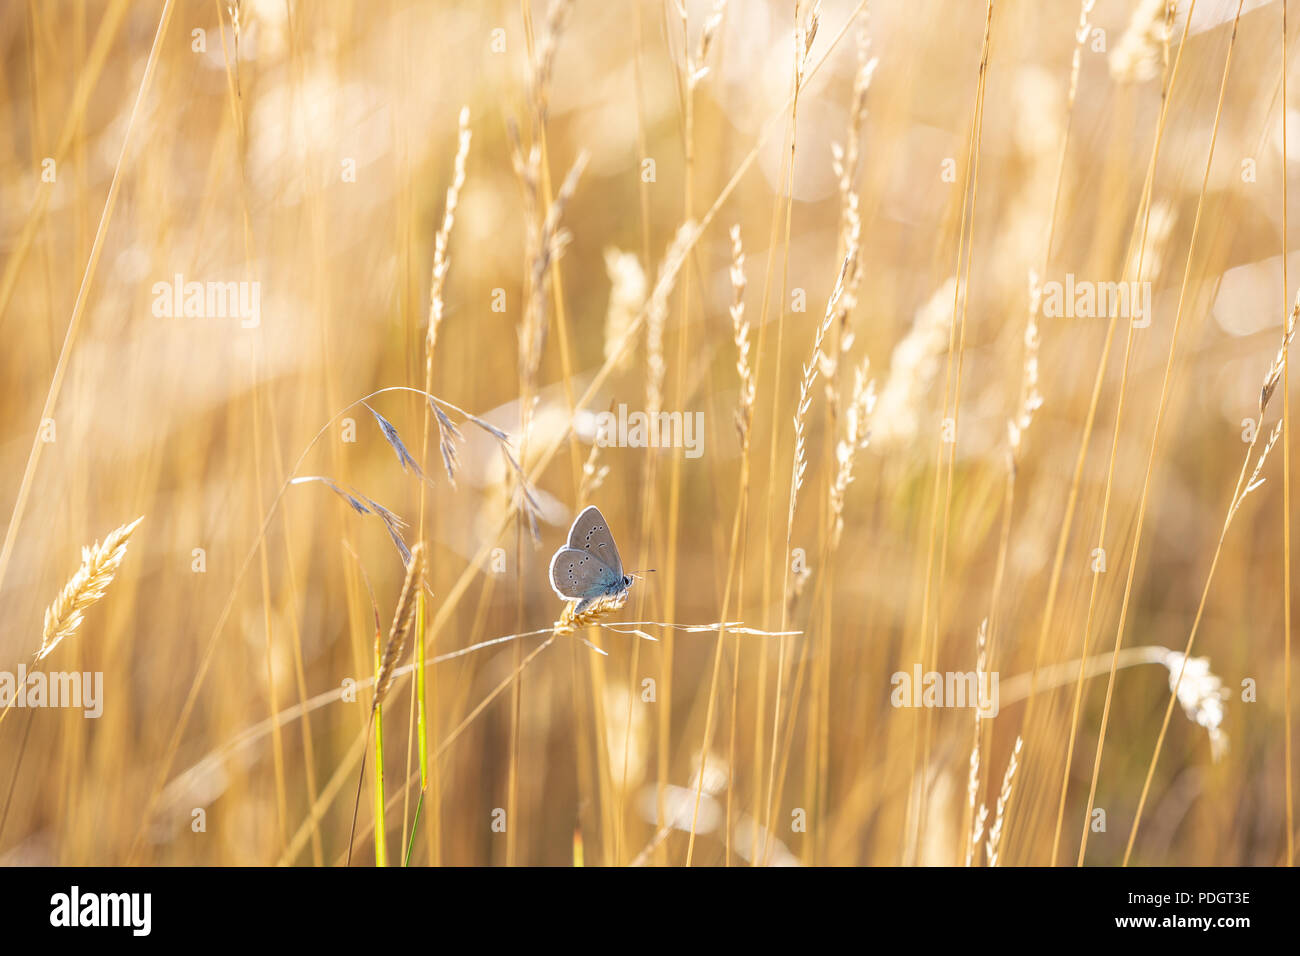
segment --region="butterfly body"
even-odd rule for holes
[[[573,612],[580,615],[591,603],[601,598],[616,596],[629,589],[634,580],[632,576],[625,574],[620,556],[607,522],[596,506],[588,506],[575,520],[569,532],[567,545],[557,550],[551,561],[550,573],[553,590],[563,599],[579,601]]]

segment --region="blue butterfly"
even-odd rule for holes
[[[550,573],[552,587],[562,599],[579,601],[573,612],[578,615],[599,598],[616,596],[628,590],[635,579],[625,573],[618,550],[605,518],[596,506],[589,506],[578,515],[569,532],[567,545],[558,549],[551,560]]]

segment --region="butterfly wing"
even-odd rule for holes
[[[624,568],[615,542],[606,520],[596,506],[588,506],[576,518],[570,530],[568,542],[569,548],[583,551],[593,556],[610,570],[614,579],[620,582],[624,575]]]
[[[622,582],[622,576],[590,552],[581,549],[566,547],[558,550],[552,558],[550,569],[552,587],[561,598],[586,600],[610,593]]]

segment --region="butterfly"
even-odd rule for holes
[[[561,598],[579,601],[573,612],[579,615],[598,598],[619,595],[629,589],[635,579],[625,573],[618,550],[605,518],[596,506],[588,506],[575,519],[568,535],[567,545],[557,550],[551,560],[550,573],[552,587]]]

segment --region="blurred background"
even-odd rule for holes
[[[1163,864],[1280,865],[1290,852],[1284,437],[1278,437],[1249,496],[1232,508],[1286,405],[1280,386],[1260,418],[1260,399],[1300,277],[1284,228],[1300,149],[1294,12],[1268,1],[1186,3],[995,1],[921,0],[532,2],[58,0],[0,5],[0,376],[0,669],[14,671],[41,647],[43,616],[91,544],[142,515],[116,578],[43,668],[104,673],[103,714],[15,708],[0,723],[0,860],[7,864],[340,864],[361,779],[356,861],[374,862],[374,740],[366,734],[377,614],[385,633],[404,582],[403,560],[384,524],[310,476],[323,476],[401,516],[405,543],[426,542],[429,769],[422,800],[416,700],[404,675],[383,702],[388,856],[416,864],[1075,864],[1112,863]],[[547,568],[581,506],[606,514],[629,570],[652,569],[608,622],[738,623],[788,637],[642,626],[658,642],[598,628],[546,637],[562,610]],[[893,673],[974,671],[985,620],[985,668],[1001,677],[998,715],[891,705]],[[597,445],[592,415],[616,407],[703,413],[702,452]],[[1151,324],[1035,312],[1036,283],[1149,281]],[[436,396],[506,432],[537,504],[521,511],[518,478],[493,436],[463,415],[454,487],[420,394],[427,381]],[[186,283],[246,283],[258,315],[167,314],[171,288]],[[738,316],[755,386],[748,435],[739,427]],[[462,147],[463,179],[441,257],[436,247]],[[373,412],[387,420],[427,478],[402,465]],[[538,628],[540,632],[435,663],[434,656]],[[1162,736],[1172,685],[1194,627],[1192,654]],[[791,505],[796,444],[807,466]]]

